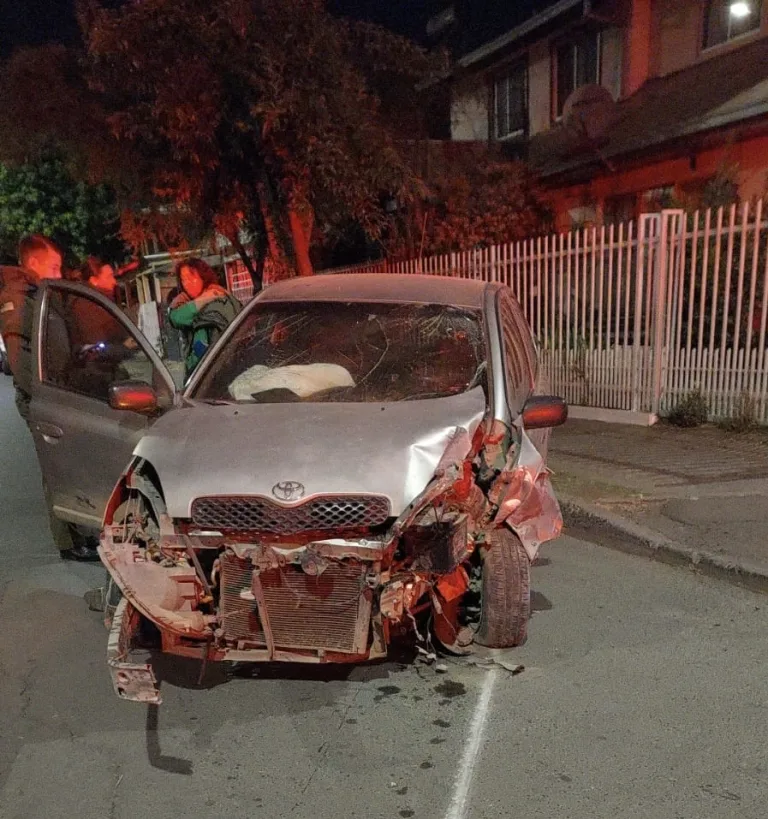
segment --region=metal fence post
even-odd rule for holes
[[[680,210],[663,210],[660,219],[660,234],[656,259],[654,267],[652,329],[653,327],[653,346],[652,350],[653,362],[651,405],[652,414],[659,415],[662,399],[666,386],[666,378],[668,367],[667,323],[671,306],[668,302],[668,283],[670,276],[674,276],[674,257],[675,249],[671,239],[670,222],[681,218],[684,213]]]
[[[643,341],[647,346],[651,340],[642,338],[643,330],[643,305],[646,279],[652,284],[656,274],[645,276],[646,257],[655,264],[657,261],[653,253],[653,243],[658,233],[659,216],[655,214],[645,214],[640,216],[638,224],[636,256],[636,270],[634,280],[635,293],[634,316],[631,363],[631,408],[633,412],[643,411],[643,372],[644,368]],[[631,272],[631,250],[628,262]],[[631,277],[628,277],[628,287],[631,283]]]
[[[652,345],[651,352],[653,364],[651,388],[651,404],[650,409],[652,414],[658,414],[661,399],[665,321],[665,299],[668,270],[668,220],[665,213],[661,215],[660,233],[654,265],[652,287],[652,314],[651,318],[652,336]]]

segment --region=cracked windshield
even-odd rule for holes
[[[191,396],[198,400],[271,403],[305,401],[350,402],[392,402],[453,396],[485,383],[485,347],[478,313],[462,309],[422,304],[308,303],[304,305],[276,305],[254,310],[236,331]]]

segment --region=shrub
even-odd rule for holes
[[[751,394],[744,392],[740,397],[735,408],[733,415],[720,422],[719,426],[726,431],[737,433],[743,433],[751,431],[757,427],[757,411],[756,400]]]
[[[697,427],[707,422],[709,411],[708,403],[703,394],[699,391],[694,391],[686,395],[676,406],[672,408],[668,414],[667,419],[670,423],[676,426],[687,428]]]

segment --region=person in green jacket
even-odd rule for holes
[[[176,272],[180,293],[170,304],[169,317],[171,324],[183,333],[186,378],[192,373],[205,353],[219,338],[241,309],[240,303],[218,283],[216,274],[206,262],[198,258],[183,259],[177,266]]]

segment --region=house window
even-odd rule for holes
[[[599,32],[583,32],[576,38],[559,46],[556,52],[556,67],[557,113],[558,117],[562,115],[565,102],[572,92],[583,85],[599,83],[600,69],[601,41]]]
[[[494,85],[494,112],[493,133],[495,138],[501,140],[523,135],[526,131],[527,121],[527,73],[525,64],[520,64],[495,80]]]
[[[604,203],[603,208],[603,224],[608,225],[614,224],[615,225],[634,220],[636,216],[637,202],[637,195],[633,193],[631,194],[619,195],[607,198]]]
[[[642,193],[641,201],[641,211],[644,213],[656,213],[668,208],[673,208],[678,204],[674,185],[666,185],[666,186],[650,189]]]
[[[722,44],[760,28],[762,0],[709,0],[706,7],[704,37],[704,48],[708,48]]]

